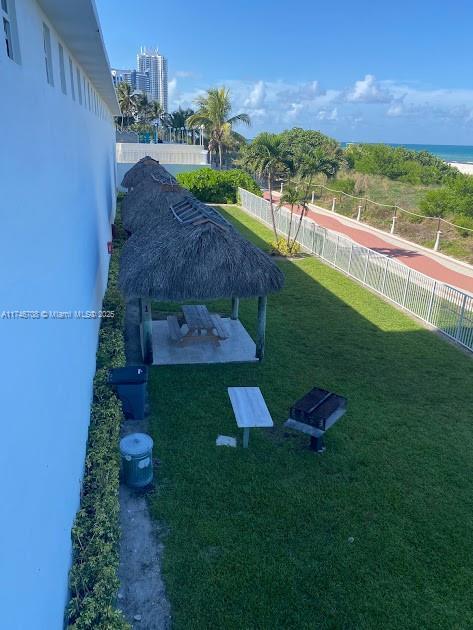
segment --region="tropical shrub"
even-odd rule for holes
[[[330,189],[349,194],[354,194],[355,190],[355,180],[348,178],[338,178],[330,181],[327,185]]]
[[[323,157],[326,163],[324,168],[319,172],[324,172],[329,177],[333,177],[337,174],[338,170],[346,164],[343,150],[341,149],[340,145],[336,140],[317,131],[313,130],[305,130],[301,128],[291,128],[293,129],[283,131],[279,135],[281,139],[282,147],[287,156],[292,173],[296,173],[299,165],[304,156],[315,152]]]
[[[460,174],[453,179],[448,181],[447,185],[437,190],[428,191],[420,203],[420,208],[423,213],[429,216],[456,216],[461,215],[467,217],[473,217],[473,177],[469,175]]]
[[[261,196],[261,190],[253,178],[244,171],[237,169],[222,171],[209,168],[203,168],[194,171],[179,173],[176,178],[182,186],[186,188],[201,201],[208,203],[236,203],[238,187],[241,187],[255,194]]]
[[[292,242],[288,243],[288,240],[284,238],[279,238],[277,241],[273,240],[270,244],[270,253],[273,255],[277,255],[287,257],[297,254],[302,250],[298,242]]]
[[[416,185],[421,184],[425,185],[442,184],[458,176],[458,171],[439,158],[426,151],[417,152],[401,147],[393,147],[382,144],[358,144],[349,146],[345,151],[345,156],[349,167],[361,173],[382,175],[394,180],[399,180]]]
[[[107,383],[108,369],[125,364],[123,331],[124,315],[123,301],[117,288],[118,264],[121,236],[124,232],[120,230],[110,264],[109,283],[103,302],[104,310],[115,311],[115,317],[102,320],[97,357],[97,369],[93,385],[93,397],[84,472],[82,483],[80,507],[75,519],[72,532],[73,561],[69,576],[71,598],[66,611],[67,627],[74,630],[129,630],[130,626],[124,619],[122,614],[115,606],[119,585],[117,573],[119,564],[119,466],[118,446],[122,414],[120,402]]]

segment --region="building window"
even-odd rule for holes
[[[0,7],[1,21],[3,25],[3,35],[5,43],[5,48],[7,56],[12,60],[20,64],[18,37],[16,23],[16,16],[14,0],[1,0]]]
[[[75,89],[74,80],[73,65],[72,60],[69,56],[69,63],[70,77],[71,91],[72,99],[75,100]]]
[[[82,84],[81,79],[80,72],[78,68],[76,68],[77,85],[78,91],[79,104],[82,105]]]
[[[50,29],[43,23],[43,33],[44,53],[46,74],[47,82],[52,86],[54,86],[53,69],[52,63],[51,42]]]
[[[61,89],[64,94],[67,94],[66,77],[65,72],[64,55],[64,51],[62,46],[59,42],[58,44],[59,60],[60,71],[60,75]]]

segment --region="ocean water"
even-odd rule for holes
[[[418,151],[427,151],[448,162],[473,163],[473,146],[461,145],[444,145],[422,144],[405,144],[385,143],[391,146],[402,146],[408,149]],[[346,146],[347,143],[342,143],[342,146]]]

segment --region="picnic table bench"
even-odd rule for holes
[[[229,387],[228,392],[238,427],[243,429],[243,447],[247,449],[249,441],[249,432],[250,428],[263,427],[273,427],[273,422],[259,387]]]

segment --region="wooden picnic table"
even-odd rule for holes
[[[184,305],[181,307],[188,330],[183,334],[176,316],[168,316],[167,319],[169,332],[172,339],[177,343],[184,344],[192,342],[211,342],[218,345],[220,341],[228,338],[228,333],[223,324],[219,315],[210,313],[205,305]]]
[[[273,422],[266,404],[259,387],[229,387],[228,392],[238,427],[243,429],[243,447],[247,449],[249,440],[249,429],[255,427],[273,427]]]
[[[206,306],[204,305],[182,305],[182,311],[189,331],[198,332],[200,335],[203,331],[207,334],[211,334],[215,326],[214,322]]]

